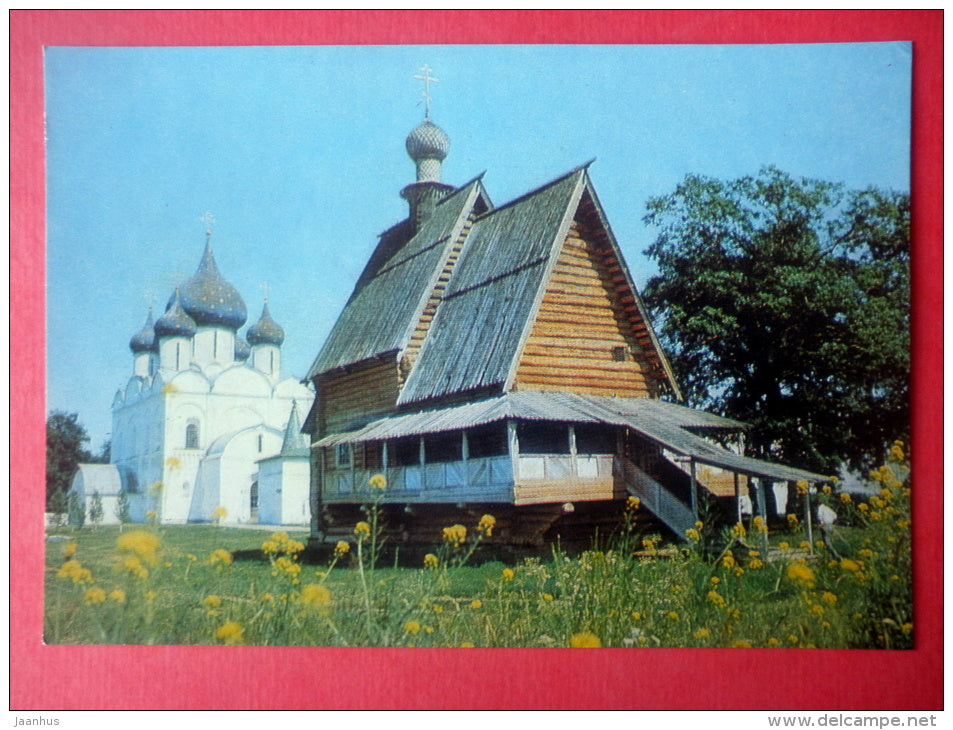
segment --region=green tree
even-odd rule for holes
[[[119,494],[115,508],[115,515],[121,525],[131,522],[130,508],[129,501],[126,492],[123,491]]]
[[[78,414],[54,411],[49,414],[46,425],[46,503],[49,508],[53,495],[59,490],[65,495],[69,490],[71,480],[78,464],[90,461],[91,456],[84,446],[89,440],[87,430],[78,422]]]
[[[70,491],[68,498],[68,521],[70,525],[74,525],[80,527],[84,526],[86,518],[86,509],[82,499],[76,491]]]
[[[89,520],[93,527],[97,527],[102,522],[104,515],[104,510],[102,497],[98,490],[92,493],[89,508]]]
[[[890,441],[909,432],[909,257],[910,207],[908,194],[874,189],[851,191],[837,183],[795,178],[771,166],[754,175],[727,182],[691,174],[669,195],[648,201],[645,223],[660,229],[646,254],[657,262],[659,274],[649,280],[644,292],[689,403],[750,423],[749,454],[779,458],[806,468],[831,471],[846,463],[852,466],[882,458]]]

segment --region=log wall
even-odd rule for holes
[[[318,434],[338,432],[345,429],[357,419],[365,420],[391,412],[395,406],[398,394],[398,372],[395,356],[390,356],[365,362],[343,371],[337,371],[320,376],[318,384]]]
[[[657,394],[657,385],[642,348],[633,330],[632,311],[627,298],[632,299],[622,276],[608,256],[609,251],[595,242],[579,222],[574,222],[562,247],[531,332],[524,346],[516,376],[516,388],[571,391],[589,394],[616,396],[651,396]]]

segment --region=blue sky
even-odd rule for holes
[[[643,286],[653,269],[642,253],[654,237],[641,221],[648,198],[669,193],[688,172],[732,179],[772,163],[792,175],[909,191],[910,44],[900,42],[814,45],[698,46],[365,46],[205,48],[48,48],[45,57],[47,164],[47,408],[79,413],[95,451],[110,434],[112,395],[133,374],[129,338],[143,326],[151,295],[158,314],[176,285],[193,274],[203,252],[206,211],[215,217],[212,240],[220,271],[244,296],[251,323],[258,319],[267,282],[271,314],[285,328],[284,369],[289,375],[304,376],[382,231],[407,214],[398,190],[414,179],[414,168],[404,149],[405,136],[423,119],[422,84],[413,78],[425,63],[433,69],[432,117],[451,137],[451,150],[443,166],[443,181],[459,185],[482,173],[493,202],[503,203],[594,157],[590,174],[638,286]]]

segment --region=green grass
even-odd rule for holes
[[[47,543],[45,633],[47,643],[232,644],[281,645],[554,647],[597,645],[623,647],[748,647],[904,648],[912,645],[908,472],[905,467],[878,473],[883,492],[862,506],[831,496],[842,518],[835,545],[845,560],[835,560],[819,545],[805,551],[802,527],[794,524],[769,537],[769,549],[764,552],[758,525],[747,524],[742,544],[738,534],[721,536],[733,549],[706,554],[695,540],[666,547],[655,537],[625,532],[633,522],[620,514],[620,536],[608,545],[573,557],[555,549],[548,559],[528,558],[510,566],[496,561],[475,563],[486,551],[479,528],[470,525],[461,544],[459,534],[433,549],[429,568],[371,564],[381,527],[373,520],[337,556],[317,565],[301,560],[305,532],[274,536],[262,531],[202,525],[143,527],[58,528],[50,534],[68,538]],[[66,545],[75,545],[75,555],[66,556]]]

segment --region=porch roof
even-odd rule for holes
[[[327,435],[315,443],[314,447],[424,435],[475,427],[507,419],[540,420],[574,423],[599,423],[630,428],[671,451],[694,458],[697,462],[745,474],[787,481],[825,481],[827,477],[791,467],[737,455],[713,444],[691,430],[727,431],[744,429],[745,423],[654,399],[593,396],[562,392],[517,391],[492,398],[436,409],[388,416],[349,431]]]

